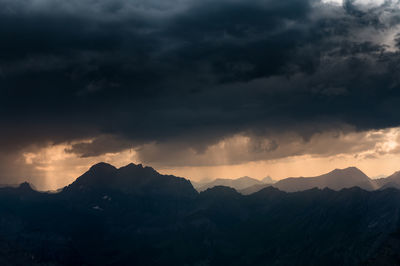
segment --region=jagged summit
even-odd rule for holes
[[[103,162],[99,162],[101,163],[98,163],[90,167],[89,171],[113,171],[117,170],[117,168],[110,164]]]
[[[31,183],[24,181],[26,182],[21,183],[17,185],[10,185],[12,184],[1,186],[0,189],[0,194],[4,192],[10,193],[14,195],[25,195],[23,196],[29,195],[33,195],[39,193],[40,195],[40,192],[38,192],[34,185],[30,184]]]
[[[145,168],[142,164],[138,164],[130,163],[128,165],[120,167],[119,169],[141,169]],[[147,167],[150,168],[152,167]]]
[[[109,191],[107,190],[118,191],[128,194],[154,196],[166,195],[179,197],[184,196],[192,196],[197,194],[189,181],[183,178],[167,175],[162,175],[152,168],[150,167],[145,167],[140,164],[137,165],[132,163],[118,169],[110,164],[104,163],[98,163],[90,168],[88,171],[78,178],[70,185],[63,189],[66,191],[72,192]]]
[[[127,165],[119,168],[118,171],[126,173],[131,174],[135,172],[140,172],[141,174],[152,175],[159,175],[159,173],[153,168],[148,166],[144,166],[141,164],[137,164],[131,163]]]
[[[18,186],[18,190],[26,192],[29,191],[34,191],[36,190],[34,186],[28,182],[24,182],[22,183]]]

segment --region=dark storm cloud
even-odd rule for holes
[[[88,0],[74,1],[16,1],[0,0],[0,115],[1,121],[0,142],[3,150],[16,150],[31,144],[59,143],[83,139],[95,139],[90,143],[75,144],[68,151],[85,157],[114,152],[149,142],[176,143],[199,151],[225,137],[244,132],[254,135],[268,135],[291,131],[299,133],[306,139],[316,132],[320,132],[342,125],[350,125],[358,129],[375,129],[399,125],[400,106],[398,41],[393,40],[394,48],[381,40],[392,34],[400,23],[399,9],[389,1],[381,6],[370,7],[357,5],[354,1],[346,1],[343,7],[326,5],[314,0],[278,0],[162,1],[92,1]],[[103,136],[112,136],[109,142]]]
[[[71,148],[64,149],[68,153],[74,153],[78,154],[82,157],[92,157],[101,155],[107,153],[116,153],[123,150],[130,148],[135,148],[135,143],[122,139],[117,138],[113,136],[102,135],[92,140],[85,142],[81,142],[73,144],[72,143]]]

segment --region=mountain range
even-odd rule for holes
[[[379,189],[390,188],[388,187],[400,188],[400,171],[395,173],[392,175],[385,178],[373,179],[370,178],[355,166],[343,169],[336,169],[326,174],[313,177],[292,177],[283,179],[279,181],[274,181],[271,179],[264,179],[261,181],[247,177],[238,179],[217,179],[200,187],[195,187],[197,190],[202,191],[217,185],[222,185],[234,188],[242,194],[247,195],[257,192],[264,188],[272,185],[282,191],[289,192],[293,192],[302,191],[314,188],[329,188],[335,190],[340,190],[345,188],[358,187],[368,191]],[[246,178],[254,182],[241,182]]]
[[[194,187],[200,192],[216,186],[225,186],[233,188],[237,190],[241,190],[255,185],[261,185],[265,184],[264,180],[262,181],[246,176],[235,179],[225,179],[219,178],[214,180],[210,182],[202,183],[194,183]],[[273,184],[272,180],[267,184]]]
[[[400,190],[384,187],[397,182],[396,176],[378,182],[381,189],[371,191],[364,181],[368,179],[355,168],[334,171],[311,181],[307,179],[300,181],[302,188],[309,186],[321,187],[289,193],[270,185],[251,195],[243,195],[231,187],[217,186],[198,193],[187,179],[159,173],[152,168],[133,164],[118,169],[109,164],[101,163],[92,167],[74,182],[57,193],[46,193],[35,191],[27,182],[15,187],[0,187],[0,265],[394,265],[400,262]],[[350,183],[341,179],[348,174],[361,185],[370,190],[354,187],[335,190],[322,187],[327,184]],[[282,182],[279,186],[292,190],[292,186]]]

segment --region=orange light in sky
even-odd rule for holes
[[[351,133],[340,137],[342,142],[349,145],[358,139],[370,143],[366,145],[358,144],[358,148],[354,153],[351,149],[345,153],[329,155],[308,154],[296,156],[289,156],[278,159],[270,159],[250,161],[240,163],[194,166],[183,166],[169,167],[155,164],[157,170],[165,174],[171,174],[195,180],[219,178],[236,178],[247,175],[257,178],[262,178],[269,175],[277,180],[288,177],[305,176],[314,176],[322,174],[337,168],[343,168],[355,165],[371,177],[382,175],[389,175],[396,171],[400,170],[400,127],[391,129],[358,133]],[[116,153],[110,153],[99,156],[83,158],[65,151],[72,144],[59,144],[33,151],[27,152],[23,154],[26,164],[31,166],[36,172],[35,185],[40,189],[56,189],[72,183],[76,178],[89,169],[91,165],[103,161],[119,167],[131,163],[141,163],[140,158],[135,150],[130,149]],[[235,136],[220,143],[215,144],[208,149],[212,156],[222,162],[230,162],[227,159],[231,152],[246,152],[246,145],[252,144],[248,137]],[[317,136],[316,139],[301,145],[316,145],[318,151],[321,144],[325,145],[326,140],[321,140],[322,136]],[[199,156],[207,157],[207,152]],[[290,146],[281,145],[285,149]],[[329,144],[325,149],[330,149]],[[150,161],[149,166],[154,166]]]

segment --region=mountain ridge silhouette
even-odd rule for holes
[[[0,265],[7,265],[313,265],[378,265],[374,262],[393,261],[400,259],[400,200],[400,191],[394,188],[379,189],[370,191],[357,187],[344,188],[339,190],[315,188],[294,192],[285,192],[271,185],[249,195],[243,195],[231,187],[217,186],[198,193],[187,179],[159,173],[152,168],[133,164],[119,168],[103,163],[92,167],[68,186],[56,193],[38,192],[26,182],[17,187],[0,187]],[[363,175],[353,168],[349,173],[359,173],[357,180],[364,180]]]

